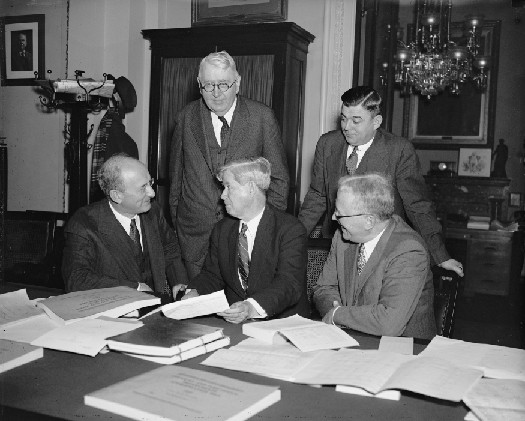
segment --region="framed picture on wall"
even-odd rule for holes
[[[509,206],[512,207],[520,207],[521,203],[521,193],[517,192],[510,192],[509,195]]]
[[[35,15],[7,16],[0,18],[0,49],[1,83],[2,86],[30,85],[34,84],[36,71],[43,79],[45,72],[45,14],[36,14]]]
[[[287,17],[287,0],[192,0],[192,5],[191,9],[192,17],[192,26],[213,25],[220,25],[267,22],[285,21]]]
[[[458,172],[458,176],[486,177],[490,177],[491,165],[491,158],[492,150],[489,148],[461,148],[459,153]]]

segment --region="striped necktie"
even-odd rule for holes
[[[353,147],[353,149],[346,161],[346,166],[348,174],[349,175],[354,175],[355,172],[357,167],[358,161],[358,157],[357,153],[358,151],[358,147],[356,146],[357,147]]]
[[[130,228],[130,234],[129,234],[134,244],[134,252],[137,258],[140,259],[142,253],[142,249],[140,239],[140,234],[138,228],[136,224],[135,218],[131,219]]]
[[[358,275],[361,275],[363,269],[366,264],[365,250],[364,243],[361,243],[359,246],[357,262],[357,265]]]
[[[246,224],[243,222],[241,230],[239,234],[238,247],[238,259],[239,275],[241,280],[242,288],[246,291],[248,287],[247,278],[248,280],[250,259],[249,257],[247,237],[246,232],[248,228]]]

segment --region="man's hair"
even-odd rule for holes
[[[341,97],[343,105],[347,107],[360,105],[371,113],[374,118],[377,115],[381,114],[381,109],[382,99],[378,92],[372,88],[367,86],[357,86],[359,87],[352,88],[346,91]]]
[[[394,191],[391,183],[384,175],[377,173],[369,173],[365,175],[343,176],[338,183],[338,191],[343,193],[348,192],[353,195],[354,205],[357,208],[355,212],[365,213],[377,216],[381,221],[390,219],[394,211]]]
[[[236,181],[240,184],[244,185],[252,181],[261,191],[266,192],[270,184],[271,178],[271,164],[265,157],[258,157],[256,158],[249,158],[232,161],[220,168],[217,176],[218,180],[222,182],[224,173],[227,171],[231,172]]]
[[[201,80],[202,70],[205,63],[218,67],[222,69],[226,69],[230,68],[233,70],[236,79],[239,78],[239,75],[236,68],[236,64],[233,58],[225,51],[211,53],[202,59],[199,66],[199,71],[198,76]]]
[[[109,159],[104,162],[97,173],[99,186],[105,195],[109,197],[111,189],[123,192],[125,191],[124,182],[122,178],[122,168],[125,163],[135,159],[124,153],[120,153],[110,157]]]

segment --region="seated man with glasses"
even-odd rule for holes
[[[156,194],[152,188],[153,182],[145,165],[136,159],[125,155],[120,154],[113,156],[103,163],[98,173],[99,186],[107,198],[78,209],[65,226],[65,244],[62,268],[62,272],[67,292],[119,286],[127,286],[143,291],[154,291],[161,294],[171,295],[171,286],[180,283],[186,283],[187,279],[176,236],[163,217],[158,206],[152,200]]]
[[[437,335],[433,307],[433,282],[429,256],[423,238],[394,213],[394,196],[392,184],[383,175],[371,173],[366,175],[344,177],[340,179],[333,218],[340,224],[334,236],[330,252],[321,274],[314,288],[314,302],[325,323],[333,324],[378,336],[403,336],[430,339]]]
[[[271,163],[272,177],[267,196],[268,202],[280,210],[286,210],[288,193],[289,176],[281,133],[272,109],[261,103],[238,95],[241,81],[235,62],[226,51],[210,53],[201,61],[197,81],[202,98],[186,105],[176,117],[170,156],[170,209],[173,223],[178,235],[184,263],[191,279],[199,273],[205,259],[213,226],[225,216],[225,210],[221,197],[221,186],[216,177],[217,171],[224,165],[234,160],[262,156]]]

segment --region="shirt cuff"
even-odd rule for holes
[[[250,303],[254,308],[258,314],[256,315],[251,316],[251,318],[266,318],[267,316],[267,314],[265,310],[252,298],[248,298],[246,301]]]
[[[336,311],[342,306],[337,306],[333,311],[331,319],[332,319],[331,322],[332,320],[332,324],[336,326],[336,323],[334,321]]]

